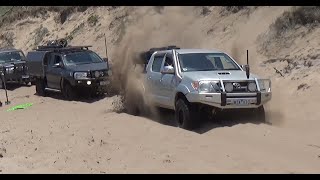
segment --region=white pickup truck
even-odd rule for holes
[[[143,102],[149,106],[153,106],[175,110],[175,118],[179,127],[190,130],[197,126],[199,118],[203,115],[209,113],[212,115],[219,111],[228,110],[248,110],[254,114],[260,121],[265,121],[265,117],[264,104],[271,100],[271,80],[260,78],[256,75],[250,73],[249,66],[245,65],[241,66],[231,57],[226,53],[216,50],[192,49],[182,49],[173,46],[168,48],[151,49],[146,59],[145,73],[142,84],[143,88],[142,96],[140,100],[136,101],[137,105],[130,112],[136,115],[139,111],[138,103]]]

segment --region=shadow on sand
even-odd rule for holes
[[[214,129],[224,127],[230,127],[241,124],[245,124],[249,123],[259,125],[259,124],[263,124],[272,125],[269,121],[267,115],[266,117],[266,121],[264,122],[260,120],[249,117],[246,113],[238,112],[222,112],[222,113],[215,117],[215,119],[198,119],[199,123],[199,127],[191,131],[198,133],[199,134],[203,134]],[[161,124],[178,128],[178,126],[175,120],[175,115],[174,111],[165,109],[157,109],[156,113],[152,113],[152,115],[144,115],[144,117]]]

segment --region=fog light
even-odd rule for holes
[[[233,85],[230,83],[226,83],[225,86],[225,91],[228,92],[232,92],[233,90]]]
[[[112,71],[110,69],[108,72],[108,76],[112,76]]]
[[[256,85],[255,83],[249,83],[248,86],[248,90],[252,92],[256,91],[257,90]]]
[[[87,85],[91,85],[91,81],[87,81]]]

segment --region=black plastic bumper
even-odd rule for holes
[[[89,80],[76,80],[75,83],[75,87],[81,89],[88,89],[93,90],[99,92],[107,92],[108,86],[109,88],[110,83],[108,84],[104,84],[102,85],[99,83],[109,81],[108,79],[91,79]],[[91,83],[88,83],[89,82]]]

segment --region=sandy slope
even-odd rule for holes
[[[319,69],[317,65],[307,68],[295,69],[291,74],[281,77],[273,71],[273,67],[280,68],[284,64],[276,63],[261,66],[261,62],[271,58],[258,53],[258,36],[266,32],[269,25],[289,7],[262,7],[247,13],[234,14],[220,17],[218,7],[211,8],[212,12],[207,17],[201,17],[198,12],[190,7],[186,9],[180,7],[165,8],[161,15],[147,8],[138,8],[127,16],[126,32],[118,46],[112,43],[116,37],[117,27],[121,22],[115,21],[116,26],[109,29],[109,24],[117,17],[122,16],[127,12],[120,8],[111,13],[104,8],[90,9],[82,14],[74,14],[61,29],[54,21],[54,15],[45,20],[33,19],[34,23],[26,23],[14,29],[16,35],[15,46],[28,50],[32,43],[32,36],[25,36],[42,24],[49,29],[50,34],[44,40],[57,36],[62,37],[84,21],[85,26],[73,39],[73,44],[90,44],[95,43],[93,48],[104,56],[103,39],[100,34],[106,32],[110,46],[111,57],[119,57],[117,50],[128,50],[117,61],[127,62],[130,52],[153,45],[160,45],[170,42],[189,47],[214,47],[225,50],[237,58],[240,62],[244,62],[245,50],[249,49],[251,62],[255,72],[272,79],[274,92],[272,101],[267,105],[268,117],[271,124],[256,124],[243,120],[219,123],[208,122],[194,132],[186,131],[160,122],[171,122],[172,116],[158,118],[158,120],[131,116],[123,113],[119,114],[112,112],[112,102],[116,97],[109,97],[93,102],[70,102],[62,100],[59,95],[54,94],[48,97],[36,97],[34,87],[22,87],[8,92],[13,106],[29,102],[35,103],[29,109],[10,112],[6,112],[7,106],[0,108],[0,155],[0,173],[197,173],[318,173],[320,165],[320,134],[318,130],[320,113],[316,108],[320,99],[317,93],[320,87],[318,79]],[[293,52],[279,46],[281,58],[287,54],[305,57],[309,49],[315,51],[317,43],[313,40],[320,32],[316,31],[304,37],[310,40],[298,39],[291,48]],[[93,28],[89,27],[85,22],[92,12],[99,15],[99,25]],[[296,90],[300,83],[307,83],[311,88]],[[155,37],[153,41],[146,41],[144,36]],[[0,89],[0,99],[4,102],[4,92]],[[294,75],[300,79],[292,79]],[[299,51],[299,46],[305,49]],[[17,27],[20,22],[12,26]],[[134,42],[134,46],[129,46]]]

